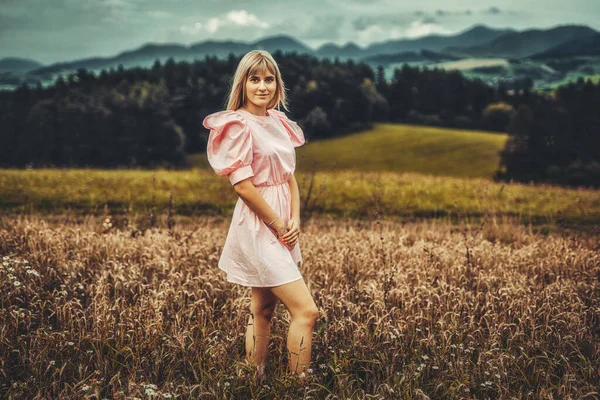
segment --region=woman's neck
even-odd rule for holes
[[[266,107],[257,107],[256,105],[252,104],[247,104],[241,107],[242,108],[251,113],[258,116],[267,116],[266,111]]]

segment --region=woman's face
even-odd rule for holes
[[[267,70],[266,73],[261,73],[251,74],[246,81],[246,96],[248,102],[259,108],[266,108],[267,104],[272,100],[275,95],[277,87],[275,76]]]

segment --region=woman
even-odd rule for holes
[[[288,359],[291,372],[306,376],[309,368],[313,327],[318,316],[318,309],[296,265],[302,260],[299,246],[300,220],[299,189],[294,175],[295,165],[295,149],[306,142],[300,126],[274,107],[282,105],[287,110],[285,88],[277,63],[267,51],[252,50],[241,59],[236,70],[226,110],[217,112],[206,117],[203,124],[210,132],[207,147],[208,161],[218,176],[227,176],[239,198],[235,206],[227,237],[217,266],[226,272],[229,282],[251,287],[251,308],[246,333],[246,358],[257,367],[258,373],[263,377],[270,336],[270,321],[279,298],[292,316],[287,338]]]

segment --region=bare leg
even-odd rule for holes
[[[289,364],[291,372],[300,374],[306,371],[310,365],[313,327],[318,317],[318,309],[303,279],[300,279],[293,282],[276,287],[271,288],[273,294],[282,301],[290,313],[291,317],[291,321],[287,338],[287,346],[289,353]]]
[[[263,374],[267,355],[270,335],[270,324],[273,313],[277,303],[277,299],[271,292],[269,288],[253,287],[251,301],[251,314],[249,317],[246,332],[246,359],[258,367],[259,376]]]

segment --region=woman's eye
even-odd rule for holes
[[[266,81],[268,82],[272,82],[275,80],[271,78],[267,78]],[[252,82],[257,81],[258,81],[258,78],[250,78],[250,79]]]

